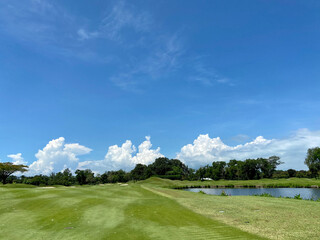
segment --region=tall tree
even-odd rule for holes
[[[313,176],[314,177],[318,176],[319,175],[320,167],[320,148],[318,147],[314,147],[316,148],[312,148],[308,149],[307,156],[304,163],[308,166],[309,169]]]
[[[6,181],[9,176],[16,172],[26,172],[28,167],[29,166],[23,165],[16,165],[10,162],[6,162],[4,163],[0,163],[0,178],[3,184],[6,184]]]
[[[190,172],[189,168],[183,163],[180,160],[176,159],[169,159],[164,157],[160,157],[160,158],[155,159],[154,163],[153,163],[149,165],[148,164],[147,175],[156,175],[161,176],[172,177],[174,177],[170,179],[185,179],[189,176]]]
[[[151,176],[149,175],[148,174],[148,167],[146,165],[140,164],[136,164],[135,168],[130,172],[131,178],[133,180],[143,180]]]
[[[87,184],[93,184],[95,183],[95,179],[94,174],[90,169],[83,170],[79,170],[79,169],[75,171],[76,177],[76,179],[80,185]]]
[[[243,162],[233,159],[227,163],[226,171],[225,176],[226,174],[226,179],[233,180],[239,179],[240,175],[239,177],[240,172],[239,172],[240,167],[238,166]]]
[[[258,158],[257,160],[259,163],[260,168],[262,173],[262,177],[265,178],[271,178],[276,169],[277,166],[283,163],[280,161],[280,157],[276,156],[272,156],[267,159],[263,158]]]
[[[74,184],[76,179],[75,178],[72,174],[72,173],[69,168],[66,168],[63,172],[53,173],[50,175],[48,184],[51,185],[60,185],[69,186]]]
[[[115,171],[109,171],[105,174],[107,174],[107,179],[109,183],[126,182],[129,180],[129,175],[124,171],[120,169],[121,170]]]
[[[225,172],[226,162],[220,161],[216,161],[218,162],[213,162],[212,165],[212,173],[211,178],[215,180],[217,180],[225,178]]]
[[[255,159],[246,159],[241,166],[242,174],[242,179],[247,180],[260,179],[261,177],[261,173],[259,169],[259,161]]]
[[[166,175],[167,171],[173,170],[171,168],[170,160],[169,159],[164,157],[161,157],[156,159],[155,160],[151,165],[150,163],[149,167],[154,175]]]

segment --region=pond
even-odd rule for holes
[[[270,194],[275,197],[288,197],[292,198],[296,195],[300,194],[300,196],[304,199],[311,199],[316,200],[320,198],[320,189],[312,188],[189,188],[184,190],[194,192],[199,192],[200,190],[206,193],[207,194],[216,195],[220,195],[222,191],[223,191],[229,195],[234,196],[254,195],[256,194],[260,195],[261,194],[266,193]]]

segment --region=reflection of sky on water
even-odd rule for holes
[[[250,195],[267,193],[273,195],[271,196],[280,197],[288,197],[292,198],[299,193],[301,197],[305,199],[312,199],[316,200],[316,199],[320,198],[320,189],[310,188],[191,188],[185,190],[193,192],[199,192],[200,190],[208,194],[215,195],[220,195],[222,191],[224,191],[229,195],[233,196],[246,195]]]

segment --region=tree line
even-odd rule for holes
[[[79,184],[79,185],[112,183],[144,180],[153,176],[174,180],[201,180],[210,179],[217,180],[221,179],[232,180],[249,180],[265,178],[281,178],[298,177],[302,178],[311,177],[318,177],[320,174],[320,148],[309,149],[304,163],[309,167],[309,171],[298,171],[291,169],[285,171],[276,169],[281,163],[280,158],[276,156],[272,156],[268,158],[247,159],[243,161],[233,159],[228,162],[220,161],[214,161],[211,165],[207,165],[196,170],[190,168],[177,159],[169,159],[165,157],[158,158],[152,163],[148,165],[137,164],[134,169],[129,172],[123,170],[113,171],[107,171],[102,174],[96,174],[89,169],[83,170],[76,170],[74,175],[69,169],[56,173],[52,173],[48,176],[44,175],[37,175],[29,177],[23,175],[18,177],[11,174],[19,171],[23,172],[27,171],[28,166],[22,165],[15,165],[11,163],[0,163],[0,178],[3,183],[20,183],[36,185],[63,185],[67,186]]]

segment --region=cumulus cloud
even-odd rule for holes
[[[118,167],[122,167],[128,164],[131,165],[132,159],[132,155],[136,150],[135,146],[134,146],[130,140],[128,140],[124,143],[123,143],[121,147],[117,145],[110,146],[104,160],[105,164],[107,165],[109,164],[112,169],[114,169]]]
[[[304,162],[306,154],[308,148],[314,147],[320,145],[320,131],[311,131],[307,129],[300,129],[287,138],[281,139],[266,139],[260,135],[253,141],[235,146],[228,146],[218,137],[214,138],[210,138],[208,134],[204,135],[199,135],[197,139],[194,140],[192,144],[188,144],[182,147],[181,150],[175,157],[183,161],[188,165],[196,168],[203,165],[212,163],[212,161],[226,161],[233,159],[243,160],[249,158],[268,157],[274,155],[279,156],[284,163],[280,168],[287,169],[287,168],[306,169]]]
[[[93,161],[87,161],[79,163],[78,168],[85,169],[89,168],[95,172],[101,173],[107,170],[120,170],[118,169],[130,170],[138,163],[144,164],[148,164],[152,163],[155,159],[159,157],[164,157],[160,152],[160,148],[155,149],[151,149],[152,147],[151,141],[149,136],[146,136],[146,140],[140,144],[138,148],[138,153],[136,148],[129,139],[120,146],[114,145],[109,147],[108,151],[103,160]],[[136,155],[133,154],[136,153]]]
[[[214,138],[210,138],[208,134],[200,135],[190,144],[184,145],[175,157],[181,160],[190,167],[197,168],[216,161],[227,161],[231,159],[243,160],[249,158],[268,157],[274,155],[279,156],[284,163],[278,168],[283,169],[293,168],[296,169],[308,169],[304,164],[305,157],[308,148],[320,146],[320,131],[311,131],[307,129],[301,129],[294,132],[288,137],[281,139],[267,139],[262,136],[258,136],[253,140],[246,143],[233,146],[226,145],[219,137]],[[108,150],[103,160],[96,160],[80,162],[79,156],[90,153],[93,150],[78,143],[66,143],[63,137],[51,140],[44,148],[39,150],[35,155],[37,159],[29,167],[28,175],[39,174],[48,174],[61,171],[66,168],[73,170],[80,169],[90,169],[97,173],[102,173],[109,170],[131,170],[136,164],[141,163],[146,165],[152,163],[156,158],[164,156],[160,153],[160,147],[153,149],[150,137],[146,136],[144,141],[136,148],[130,140],[126,140],[121,146],[115,145],[109,146]],[[21,153],[6,155],[12,159],[13,164],[27,164]]]
[[[90,153],[92,150],[88,148],[77,143],[65,144],[65,140],[62,136],[61,138],[51,140],[43,149],[38,151],[35,155],[37,159],[36,161],[32,163],[29,167],[29,174],[49,174],[52,172],[57,172],[62,170],[66,168],[69,168],[73,170],[77,167],[79,161],[78,156]]]
[[[139,150],[137,154],[132,159],[132,163],[135,164],[141,163],[142,164],[148,164],[152,163],[155,159],[159,157],[163,157],[163,156],[160,152],[160,147],[154,150],[155,149],[151,149],[152,145],[150,140],[150,136],[146,136],[146,140],[140,144],[138,148]]]
[[[12,163],[18,165],[23,164],[21,165],[26,165],[27,163],[22,156],[22,154],[20,153],[16,153],[18,154],[10,154],[6,156],[12,159]]]

